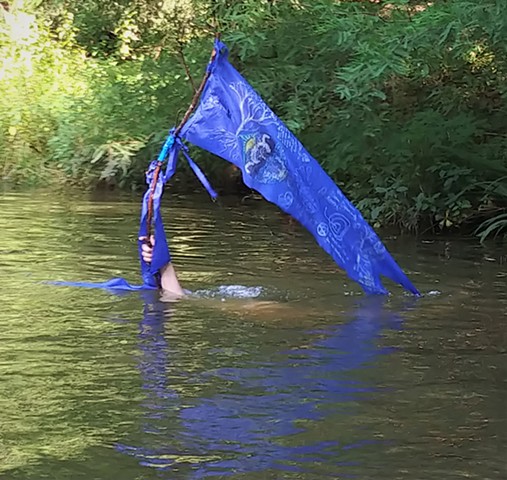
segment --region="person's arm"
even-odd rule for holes
[[[170,262],[160,270],[161,276],[161,286],[163,290],[169,292],[178,296],[184,296],[185,293],[180,284],[173,264]]]
[[[162,290],[176,296],[184,296],[185,293],[180,284],[175,270],[173,264],[170,262],[160,269],[161,283]],[[150,243],[146,242],[146,237],[141,237],[138,239],[142,241],[141,253],[143,260],[147,263],[151,263],[153,256],[153,247],[155,240],[153,236],[150,239]]]

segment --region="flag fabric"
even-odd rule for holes
[[[47,283],[55,285],[88,288],[97,288],[115,291],[127,291],[154,290],[160,288],[160,270],[172,260],[162,219],[161,206],[161,201],[165,185],[175,172],[180,151],[182,152],[192,170],[213,199],[218,196],[199,167],[190,157],[188,153],[188,147],[184,145],[179,137],[174,136],[174,128],[169,134],[156,160],[152,161],[146,174],[147,188],[142,200],[140,221],[138,234],[139,238],[148,237],[149,206],[151,200],[151,233],[155,240],[153,247],[152,260],[149,264],[143,260],[141,252],[144,240],[138,240],[138,250],[143,283],[139,285],[134,285],[122,278],[113,278],[105,282],[63,281],[55,281]],[[159,164],[165,165],[165,170],[155,177],[155,172]]]
[[[173,174],[176,168],[177,161],[180,148],[178,143],[174,142],[174,137],[170,134],[159,156],[159,159],[151,163],[146,175],[147,189],[143,197],[139,230],[139,237],[148,237],[148,213],[150,198],[152,198],[152,233],[155,239],[153,247],[152,263],[146,263],[143,259],[141,253],[143,241],[138,239],[138,249],[141,268],[141,273],[144,285],[149,288],[159,288],[159,282],[158,276],[161,268],[171,261],[171,258],[161,214],[160,205],[165,183]],[[154,183],[154,173],[159,161],[163,161],[167,155],[167,164],[165,174],[160,174]]]
[[[382,275],[398,283],[415,295],[419,293],[391,256],[377,235],[317,162],[246,81],[228,61],[228,50],[222,42],[215,41],[216,56],[208,67],[210,74],[196,111],[183,128],[181,134],[187,141],[228,161],[240,168],[245,184],[295,218],[311,232],[319,244],[352,279],[360,284],[367,294],[388,294],[380,279]]]
[[[148,236],[149,203],[152,209],[151,230],[155,238],[152,263],[144,262],[141,255],[142,241],[138,244],[143,285],[132,285],[120,277],[101,283],[77,282],[53,282],[53,284],[115,290],[142,290],[159,288],[159,271],[171,260],[160,208],[164,186],[175,172],[179,153],[182,152],[190,167],[213,198],[217,196],[201,170],[190,158],[182,138],[232,163],[241,169],[245,184],[295,218],[311,232],[318,243],[353,280],[360,284],[367,294],[388,294],[380,278],[386,276],[415,295],[419,293],[391,256],[377,235],[331,179],[298,140],[276,116],[247,82],[228,61],[228,50],[222,42],[215,41],[216,54],[208,66],[208,77],[198,107],[178,135],[171,131],[157,159],[151,163],[146,176],[148,186],[142,202],[139,236]],[[155,177],[156,166],[165,163],[165,172]]]

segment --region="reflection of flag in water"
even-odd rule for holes
[[[295,347],[280,351],[277,343],[266,341],[264,329],[252,329],[249,333],[250,345],[266,345],[262,359],[254,358],[247,345],[242,347],[242,355],[224,366],[221,359],[200,363],[194,351],[185,348],[189,338],[181,339],[180,331],[172,333],[166,305],[155,302],[145,305],[139,338],[138,368],[141,376],[144,399],[141,404],[141,431],[136,431],[115,446],[118,451],[137,458],[141,465],[193,479],[230,476],[255,472],[267,479],[268,472],[285,471],[317,473],[321,467],[328,468],[340,478],[345,477],[351,460],[357,466],[368,461],[368,455],[378,457],[383,451],[383,440],[362,420],[362,404],[376,397],[382,386],[363,373],[376,365],[380,356],[392,354],[393,348],[378,345],[378,338],[384,329],[400,329],[402,318],[383,307],[383,299],[365,298],[353,311],[351,320],[341,325],[334,325],[312,334],[313,341],[305,342],[305,348]],[[233,330],[214,349],[239,345],[239,330]],[[193,342],[204,345],[203,338],[196,330],[191,336]],[[321,429],[332,420],[341,427],[336,430]],[[363,428],[350,429],[351,423]],[[192,471],[183,473],[186,464]],[[192,364],[191,372],[184,368]],[[344,421],[337,421],[337,414]]]
[[[217,42],[217,56],[209,67],[211,72],[196,112],[183,129],[182,134],[188,141],[231,162],[241,169],[245,183],[298,220],[312,233],[321,247],[368,293],[378,294],[387,293],[379,277],[383,274],[416,295],[418,292],[396,263],[373,230],[316,161],[308,153],[301,144],[227,60],[227,51],[224,44]]]

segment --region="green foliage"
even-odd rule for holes
[[[496,216],[485,221],[477,228],[476,232],[480,239],[481,243],[485,241],[485,239],[491,236],[497,237],[499,234],[503,233],[504,236],[507,235],[507,213],[496,215]]]
[[[409,230],[457,228],[467,222],[484,221],[483,211],[495,216],[507,203],[507,105],[507,4],[498,0],[438,2],[395,0],[389,2],[317,0],[129,0],[53,0],[22,5],[16,0],[0,22],[1,81],[0,86],[0,168],[3,177],[12,182],[41,181],[54,177],[92,185],[104,181],[122,186],[141,184],[146,163],[155,155],[168,130],[182,116],[193,93],[187,75],[199,80],[209,53],[213,28],[218,28],[231,49],[232,59],[266,100],[376,226],[393,224]],[[219,175],[225,165],[200,153],[205,169]],[[30,16],[25,36],[14,34],[8,23],[21,20]],[[492,234],[499,231],[494,221],[480,231]]]

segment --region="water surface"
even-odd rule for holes
[[[241,479],[418,479],[453,478],[505,479],[505,453],[507,424],[506,385],[507,253],[504,244],[479,245],[476,240],[384,237],[386,245],[426,297],[416,301],[391,284],[393,295],[386,299],[365,297],[315,244],[311,237],[275,209],[262,202],[243,203],[227,198],[221,208],[198,196],[166,198],[165,216],[173,257],[184,286],[206,297],[174,303],[161,302],[157,293],[115,295],[110,292],[50,286],[45,280],[103,281],[117,275],[138,282],[136,251],[137,197],[5,193],[0,196],[0,441],[0,478],[18,480],[114,479],[129,480],[222,478]]]

